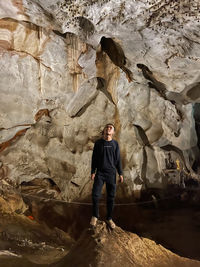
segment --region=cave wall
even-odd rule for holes
[[[167,184],[163,171],[166,167],[165,160],[170,149],[174,161],[179,158],[183,167],[192,173],[192,166],[198,153],[196,132],[192,106],[200,101],[200,38],[199,5],[198,1],[161,1],[117,1],[112,0],[102,1],[80,1],[24,0],[0,1],[0,144],[1,178],[10,179],[18,184],[35,179],[51,178],[59,187],[65,199],[84,198],[88,196],[91,190],[90,173],[91,158],[94,141],[100,137],[104,125],[110,121],[116,125],[116,138],[120,145],[125,179],[125,183],[119,193],[123,196],[132,195],[134,191],[143,188],[164,188]]]

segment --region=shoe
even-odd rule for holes
[[[97,222],[97,218],[93,216],[92,217],[90,223],[90,225],[94,227],[95,225],[96,227]]]
[[[116,226],[112,219],[106,221],[110,228],[113,229],[116,227]]]

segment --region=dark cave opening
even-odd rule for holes
[[[133,81],[133,76],[131,71],[125,66],[127,63],[127,59],[122,48],[119,43],[118,43],[111,38],[107,38],[103,36],[100,41],[101,49],[106,53],[113,63],[124,71],[129,82]]]
[[[193,106],[193,115],[195,123],[195,127],[197,138],[197,145],[198,151],[196,151],[196,157],[192,167],[193,170],[198,173],[200,172],[200,103],[195,103]]]

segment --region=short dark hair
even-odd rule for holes
[[[104,128],[104,129],[109,125],[113,126],[113,127],[115,131],[115,127],[113,123],[107,123]]]
[[[104,134],[104,130],[108,125],[112,125],[114,129],[115,132],[115,128],[114,124],[110,123],[107,123],[104,127],[101,133],[103,135]]]

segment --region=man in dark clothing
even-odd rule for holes
[[[111,228],[115,228],[115,224],[112,220],[112,214],[114,203],[114,199],[116,191],[116,169],[119,175],[121,184],[123,181],[122,168],[121,163],[119,146],[117,141],[112,139],[115,130],[114,125],[109,123],[104,128],[103,133],[103,137],[95,142],[92,156],[91,173],[91,178],[94,182],[92,192],[92,197],[93,205],[92,216],[90,224],[95,227],[99,214],[99,200],[101,196],[102,187],[106,182],[107,198],[107,222]]]

